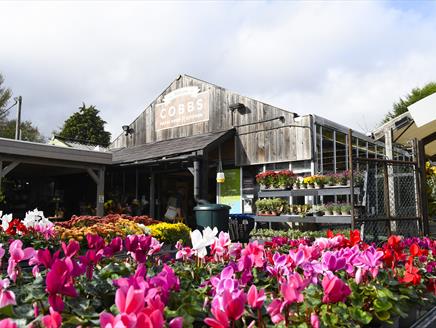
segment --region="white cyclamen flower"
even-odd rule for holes
[[[1,215],[3,213],[0,213],[1,221],[2,228],[5,232],[8,229],[9,225],[9,224],[13,219],[13,215],[11,214],[6,214],[2,216]]]
[[[215,241],[218,230],[216,227],[212,230],[210,227],[206,227],[203,231],[203,236],[202,234],[199,230],[195,230],[191,232],[191,241],[193,246],[192,249],[196,251],[199,258],[203,258],[207,255],[207,251],[206,247],[212,245]]]

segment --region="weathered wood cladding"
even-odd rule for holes
[[[295,122],[293,113],[278,108],[235,93],[225,89],[183,74],[177,79],[160,95],[148,106],[130,126],[135,132],[130,136],[121,135],[112,143],[111,148],[117,148],[130,147],[158,141],[184,137],[230,129],[235,126],[250,124],[236,129],[238,133],[235,142],[235,160],[237,165],[246,165],[312,159],[312,143],[310,137],[310,132],[308,128],[289,127],[288,125],[301,125],[310,127],[310,117],[299,118],[299,122]],[[161,103],[165,95],[177,89],[189,86],[197,86],[201,92],[208,91],[210,95],[209,112],[210,118],[208,122],[202,122],[159,131],[155,131],[154,112],[155,105]],[[241,103],[245,105],[245,111],[240,112],[236,110],[232,113],[228,106],[236,103]],[[255,124],[254,123],[276,118],[281,116],[285,117],[285,122],[276,120]]]

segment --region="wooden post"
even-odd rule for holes
[[[390,203],[389,184],[389,180],[387,163],[383,161],[384,177],[384,205],[387,222],[388,235],[390,236],[391,234],[391,222]]]
[[[417,157],[418,167],[415,169],[419,170],[420,176],[419,187],[421,199],[420,201],[421,209],[421,216],[424,235],[428,236],[430,232],[429,225],[428,202],[426,188],[426,172],[425,153],[424,144],[422,140],[416,141],[415,139],[415,143],[417,144]]]
[[[105,176],[105,167],[98,169],[97,195],[97,204],[96,215],[99,216],[104,216],[104,196]]]
[[[194,194],[193,194],[195,202],[196,201],[198,201],[200,194],[200,163],[198,159],[195,159],[193,163],[194,173],[193,171],[194,179]]]
[[[4,162],[0,161],[0,192],[1,194],[2,187],[2,183],[3,167],[3,163]]]
[[[209,200],[208,197],[208,177],[209,179],[208,172],[209,174],[208,156],[207,152],[204,152],[202,161],[201,166],[201,177],[200,175],[201,181],[201,185],[200,192],[201,198],[205,200]]]
[[[355,228],[355,219],[354,198],[354,171],[353,167],[352,150],[352,129],[349,129],[348,136],[348,159],[349,159],[348,163],[348,168],[350,171],[350,188],[351,196],[350,194],[351,210],[351,229],[354,230]]]
[[[155,173],[151,172],[150,175],[150,206],[149,204],[150,212],[149,210],[150,217],[154,218],[155,216]]]

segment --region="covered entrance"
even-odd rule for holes
[[[44,211],[47,215],[54,216],[61,207],[65,217],[84,212],[101,216],[104,214],[104,200],[105,166],[112,163],[112,154],[107,152],[80,150],[42,144],[0,138],[0,171],[1,201],[0,208],[5,212],[10,212],[19,217],[23,217],[26,211],[31,210],[36,207]]]
[[[142,212],[158,219],[163,219],[167,210],[170,199],[176,197],[180,205],[181,211],[186,223],[193,226],[193,208],[199,200],[215,202],[216,198],[216,174],[221,152],[222,165],[235,165],[234,157],[234,129],[225,131],[205,134],[182,138],[172,139],[113,151],[113,160],[115,165],[110,169],[107,188],[108,194],[112,192],[112,197],[123,203],[122,206],[130,207],[129,202],[139,203]],[[120,199],[119,195],[123,195]]]

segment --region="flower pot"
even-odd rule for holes
[[[315,189],[322,189],[324,186],[321,184],[319,184],[315,183]]]
[[[300,185],[299,184],[295,184],[294,182],[293,187],[293,189],[297,190],[300,189]]]
[[[333,211],[333,215],[336,216],[340,216],[341,214],[341,212],[335,211]]]
[[[325,210],[325,214],[326,216],[330,216],[334,214],[333,213],[331,210]]]
[[[351,215],[351,211],[342,211],[341,214],[344,215]]]
[[[308,184],[307,187],[307,189],[314,189],[314,185],[312,184]]]

